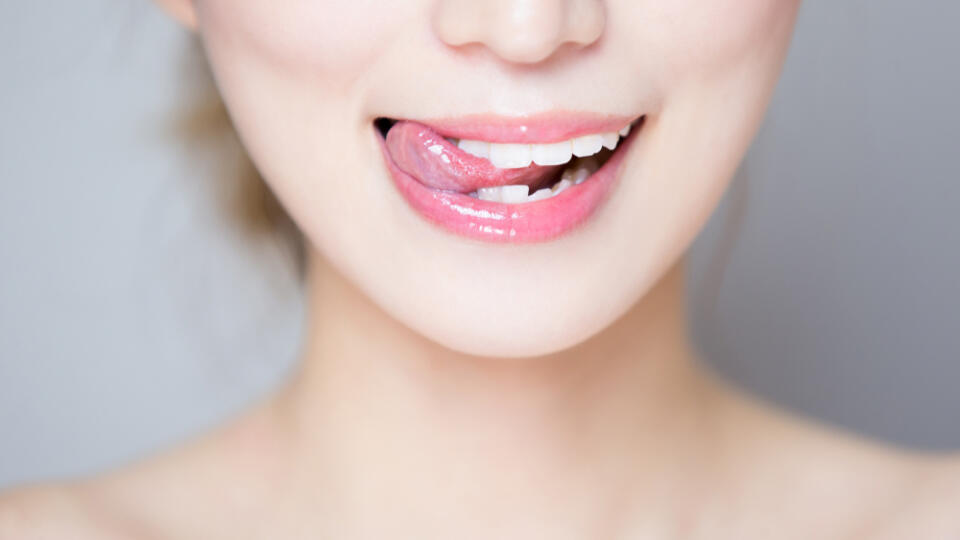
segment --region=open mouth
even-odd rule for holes
[[[401,193],[412,207],[429,220],[453,232],[481,240],[501,242],[529,242],[550,240],[572,229],[587,219],[601,204],[612,185],[621,160],[644,119],[568,117],[544,122],[470,119],[427,123],[379,117],[375,122],[387,166]]]

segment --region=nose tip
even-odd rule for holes
[[[586,47],[598,40],[605,30],[605,11],[601,0],[439,0],[434,19],[435,32],[441,40],[449,46],[456,47],[472,44],[482,45],[507,62],[521,64],[533,64],[542,62],[551,57],[563,46]]]

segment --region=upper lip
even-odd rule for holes
[[[456,139],[480,140],[493,143],[505,143],[532,144],[557,142],[585,135],[618,131],[637,120],[640,115],[632,116],[569,111],[554,111],[522,116],[507,116],[485,113],[454,117],[447,117],[420,119],[415,120],[429,126],[443,136]]]

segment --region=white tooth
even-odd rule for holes
[[[578,185],[588,178],[592,174],[587,168],[583,167],[578,167],[574,173],[573,178],[573,182]]]
[[[535,144],[531,145],[532,161],[539,165],[559,165],[564,164],[570,161],[572,154],[572,145],[571,141],[562,141],[562,142],[550,144]]]
[[[586,157],[600,152],[603,146],[603,137],[599,134],[593,134],[580,137],[573,139],[572,144],[573,155],[580,157]]]
[[[574,184],[569,180],[562,180],[556,184],[551,188],[554,194],[558,194]]]
[[[478,198],[481,200],[495,202],[502,202],[502,196],[501,187],[488,187],[486,188],[479,188],[477,191]]]
[[[519,203],[526,202],[529,192],[529,186],[525,185],[507,185],[501,187],[501,201],[505,203]]]
[[[530,144],[509,144],[491,143],[489,159],[494,166],[500,168],[524,168],[530,166],[532,161],[531,148]]]
[[[630,126],[629,124],[619,131],[619,135],[623,137],[627,137],[629,134],[631,130],[631,124]]]
[[[548,198],[553,195],[553,191],[549,188],[542,188],[529,196],[527,201],[531,202]]]
[[[465,152],[478,157],[485,158],[489,158],[490,152],[490,143],[476,140],[469,140],[463,139],[458,142],[457,146]]]
[[[565,168],[561,176],[561,181],[568,181],[572,183],[574,179],[575,166],[569,166]]]
[[[603,146],[611,150],[616,149],[619,141],[619,134],[616,132],[611,132],[607,133],[602,133],[602,142]]]

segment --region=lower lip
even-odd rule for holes
[[[465,194],[431,189],[397,167],[389,155],[382,137],[376,134],[389,172],[400,192],[411,207],[426,219],[448,231],[468,238],[497,243],[529,243],[550,241],[570,232],[588,220],[603,203],[614,185],[627,152],[639,130],[635,129],[633,133],[623,141],[600,169],[581,183],[570,187],[549,199],[519,204],[510,204],[479,200]]]

